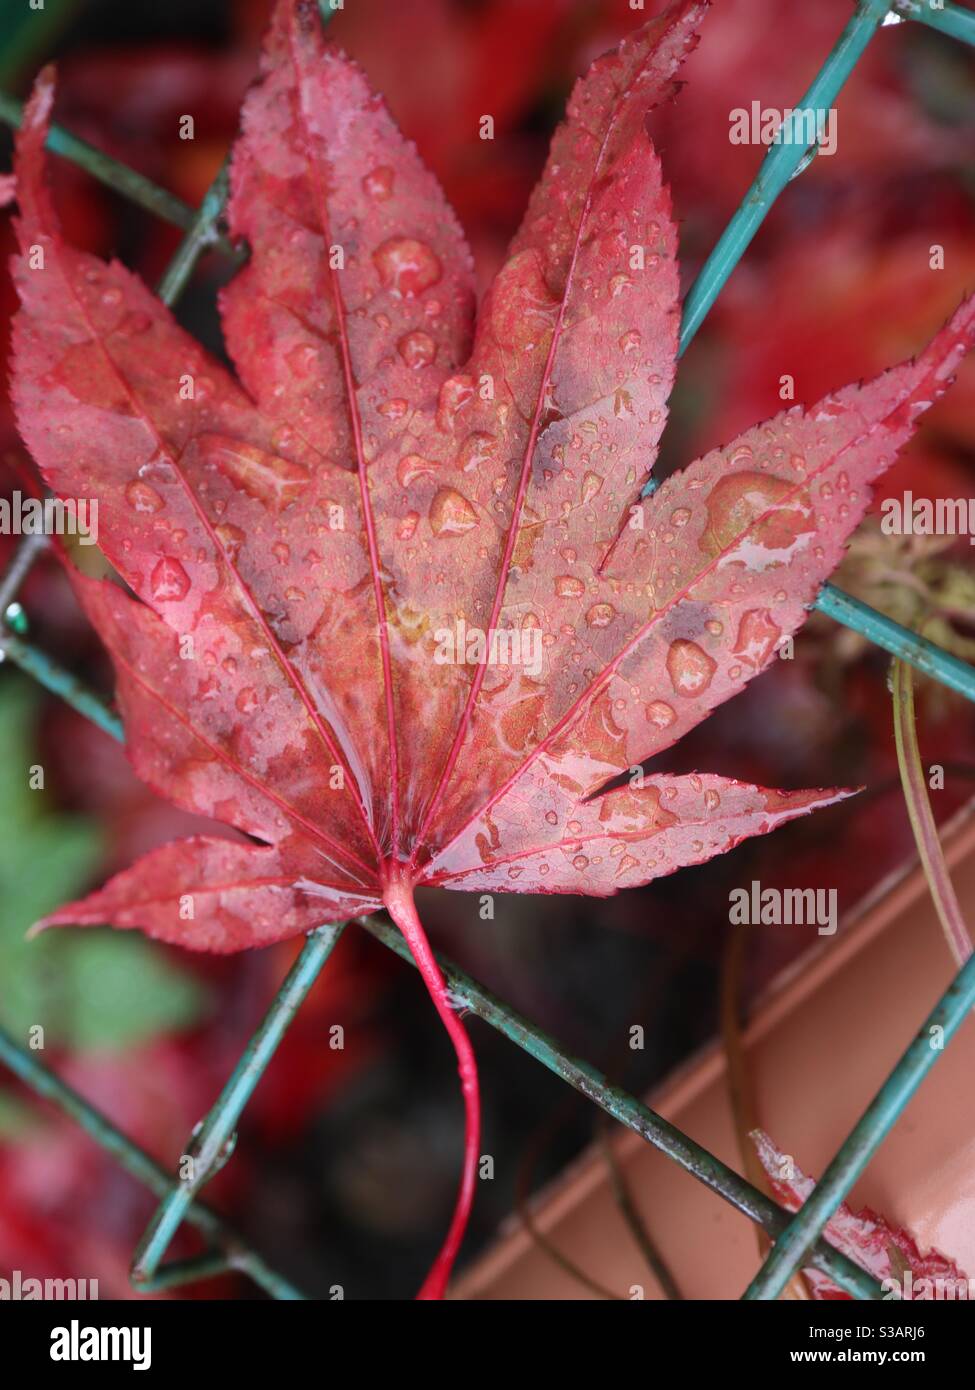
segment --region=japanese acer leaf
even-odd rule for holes
[[[868,1208],[855,1213],[845,1202],[840,1205],[823,1232],[827,1240],[882,1284],[886,1298],[920,1300],[969,1299],[972,1283],[953,1261],[934,1249],[923,1255],[910,1233],[891,1224]],[[796,1168],[793,1162],[779,1151],[764,1131],[754,1131],[751,1137],[761,1162],[770,1180],[776,1200],[790,1212],[796,1212],[815,1189],[816,1183]],[[844,1300],[852,1297],[811,1266],[803,1271],[814,1298],[822,1300]]]
[[[471,254],[443,195],[356,66],[324,42],[314,3],[280,0],[233,154],[228,224],[251,254],[220,299],[233,375],[208,355],[134,275],[65,244],[44,181],[44,141],[54,92],[50,71],[39,77],[17,144],[19,230],[13,395],[22,436],[55,493],[98,500],[99,542],[125,584],[72,579],[111,656],[132,766],[161,795],[245,833],[247,841],[207,835],[156,849],[88,898],[52,913],[43,924],[111,923],[196,949],[232,952],[386,906],[407,937],[460,1056],[469,1116],[463,1202],[469,1202],[476,1154],[476,1071],[411,902],[416,884],[459,890],[610,894],[707,859],[845,794],[836,789],[779,792],[709,774],[678,776],[639,771],[773,661],[779,641],[795,632],[870,501],[870,487],[947,384],[974,332],[971,302],[920,354],[877,379],[783,413],[676,473],[641,501],[655,459],[675,370],[679,320],[677,239],[668,192],[644,123],[647,110],[669,97],[705,6],[681,2],[597,62],[577,86],[519,233],[475,317]],[[437,1290],[463,1228],[455,1220]]]

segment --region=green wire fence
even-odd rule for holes
[[[793,1217],[707,1150],[556,1042],[443,957],[437,957],[457,1005],[476,1014],[623,1125],[635,1131],[765,1231],[775,1244],[744,1296],[748,1300],[775,1300],[798,1268],[813,1266],[858,1300],[880,1299],[883,1291],[873,1278],[821,1237],[825,1227],[941,1053],[930,1045],[930,1029],[940,1027],[946,1043],[975,1004],[975,956],[964,966],[924,1023],[800,1210]],[[201,1189],[232,1153],[239,1119],[293,1017],[326,964],[345,926],[313,930],[211,1110],[190,1139],[190,1177],[176,1179],[4,1030],[0,1028],[0,1060],[38,1095],[56,1104],[161,1200],[134,1256],[130,1278],[145,1293],[234,1270],[246,1273],[274,1299],[299,1299],[304,1296],[272,1268],[200,1198]],[[794,112],[794,128],[770,147],[757,176],[688,293],[683,308],[680,352],[686,349],[777,198],[817,152],[801,143],[801,111],[830,109],[879,26],[911,19],[975,47],[975,11],[935,0],[862,0]],[[230,244],[219,225],[228,187],[224,165],[198,210],[55,125],[47,146],[144,208],[183,229],[185,235],[160,284],[159,295],[170,306],[180,297],[202,253],[213,248],[238,261],[243,252]],[[24,614],[15,597],[44,543],[29,537],[0,582],[0,653],[120,741],[124,735],[118,715],[57,662],[24,638]],[[814,606],[937,681],[975,701],[975,669],[828,583]],[[199,1230],[210,1246],[202,1256],[163,1264],[165,1253],[184,1220]],[[414,963],[402,936],[381,918],[369,917],[354,923],[408,963]],[[22,106],[0,92],[0,121],[18,127]],[[323,23],[332,16],[328,0],[320,0]]]

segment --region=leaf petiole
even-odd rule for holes
[[[385,889],[384,902],[394,922],[401,932],[413,956],[428,992],[455,1049],[465,1106],[465,1131],[462,1173],[454,1211],[447,1236],[417,1295],[419,1300],[439,1300],[444,1296],[453,1266],[466,1230],[473,1199],[480,1149],[480,1128],[481,1124],[479,1082],[475,1057],[466,1029],[453,1009],[447,986],[415,907],[412,882],[403,875],[391,877]]]

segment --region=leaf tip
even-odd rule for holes
[[[50,927],[61,924],[55,920],[58,914],[53,914],[46,917],[39,919],[32,924],[25,934],[25,941],[33,941],[50,928]]]
[[[53,206],[44,183],[44,147],[47,140],[56,87],[56,72],[53,64],[47,64],[37,75],[29,98],[25,106],[15,143],[14,174],[21,215],[20,222],[34,236],[38,228],[47,231],[54,231]]]
[[[40,69],[35,79],[30,96],[25,106],[21,126],[22,131],[30,133],[46,129],[52,111],[56,88],[56,68],[52,62]]]

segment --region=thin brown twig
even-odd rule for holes
[[[734,1130],[745,1177],[762,1192],[774,1197],[767,1175],[750,1138],[751,1132],[760,1127],[753,1084],[742,1041],[739,1021],[742,967],[745,941],[745,930],[732,928],[723,954],[720,989],[721,1028],[726,1060],[726,1073]],[[803,1273],[799,1270],[788,1282],[782,1296],[786,1300],[806,1301],[812,1298]],[[769,1239],[761,1228],[756,1228],[759,1257],[764,1260],[770,1247]]]
[[[672,1272],[659,1249],[654,1242],[633,1197],[607,1129],[604,1125],[600,1130],[599,1141],[609,1169],[614,1196],[621,1214],[643,1255],[649,1268],[668,1300],[682,1301],[683,1296]]]
[[[599,1297],[608,1301],[623,1301],[622,1296],[613,1292],[592,1277],[553,1244],[536,1226],[528,1201],[523,1194],[519,1193],[516,1199],[516,1209],[520,1220],[525,1230],[535,1244],[555,1263],[567,1274]]]
[[[928,795],[917,735],[912,668],[906,662],[894,661],[892,686],[895,740],[905,802],[925,877],[950,951],[959,970],[972,953],[972,942],[946,865]]]

